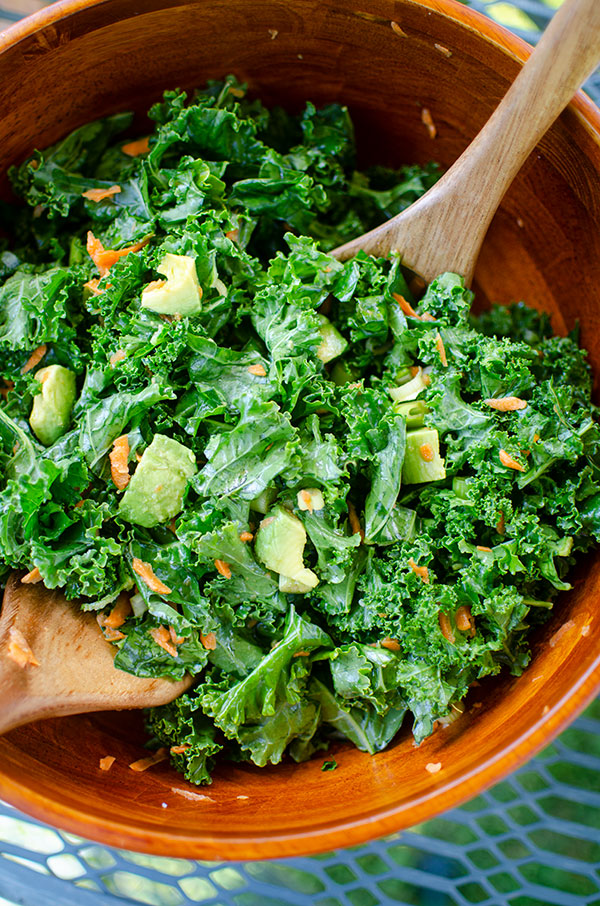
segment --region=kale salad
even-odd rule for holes
[[[327,251],[405,208],[437,180],[437,166],[358,169],[349,112],[338,104],[293,115],[246,98],[244,87],[231,77],[195,93],[169,92],[151,110],[152,134],[132,141],[132,117],[126,112],[88,125],[12,170],[13,189],[25,203],[0,208],[5,236],[0,251],[0,553],[3,580],[16,568],[27,582],[41,581],[96,614],[119,669],[141,676],[195,679],[187,693],[146,715],[150,744],[168,747],[175,766],[193,783],[208,783],[218,754],[263,766],[288,756],[300,762],[342,737],[371,754],[387,746],[404,723],[418,743],[458,711],[471,682],[504,669],[518,675],[528,663],[528,633],[546,616],[578,555],[600,541],[600,437],[588,363],[574,336],[553,337],[547,317],[519,304],[471,316],[472,294],[457,275],[442,274],[416,299],[398,258],[337,261]]]

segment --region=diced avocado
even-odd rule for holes
[[[158,313],[172,315],[176,314],[189,315],[201,311],[202,290],[199,284],[196,268],[195,260],[189,256],[167,253],[156,269],[166,277],[166,281],[155,281],[144,288],[141,303],[143,307]]]
[[[356,381],[358,376],[357,372],[352,369],[346,362],[340,361],[335,364],[331,372],[331,378],[334,383],[339,386]]]
[[[427,386],[427,377],[423,375],[422,369],[419,369],[415,376],[410,380],[399,386],[390,388],[388,391],[393,400],[397,402],[416,400],[418,396]]]
[[[61,365],[49,365],[37,371],[34,378],[42,384],[42,391],[34,397],[32,409],[29,420],[31,428],[37,437],[44,445],[49,446],[65,433],[69,425],[71,413],[76,394],[75,374]]]
[[[277,496],[277,489],[272,487],[267,487],[255,498],[250,501],[250,509],[264,515],[269,511]]]
[[[554,544],[554,550],[557,555],[563,557],[569,556],[571,554],[573,546],[573,538],[570,536],[565,536]]]
[[[306,584],[298,580],[279,574],[279,589],[281,593],[304,594],[310,591],[315,585],[314,581],[310,584]],[[313,572],[311,576],[315,576]]]
[[[421,428],[407,433],[405,457],[402,470],[402,479],[405,484],[417,484],[439,480],[446,477],[445,467],[439,451],[439,438],[437,430],[432,428]]]
[[[319,331],[321,338],[321,342],[316,352],[317,357],[325,364],[340,356],[348,348],[348,342],[331,322],[323,315],[319,315],[320,324]]]
[[[126,521],[146,527],[151,527],[175,517],[182,510],[184,492],[190,479],[197,471],[195,456],[191,450],[178,442],[166,436],[157,434],[145,451],[125,491],[119,507],[119,514]]]
[[[463,499],[469,503],[468,486],[468,479],[458,476],[453,478],[452,483],[452,489],[456,496]]]
[[[316,510],[322,510],[324,507],[324,498],[321,490],[317,488],[307,488],[300,490],[297,494],[297,502],[298,508],[302,511],[308,511],[312,512]]]
[[[316,586],[319,580],[315,573],[303,565],[303,553],[307,538],[305,529],[301,521],[283,506],[276,506],[260,524],[256,537],[254,551],[265,566],[281,575],[311,588]]]
[[[419,400],[401,403],[396,403],[393,409],[406,420],[406,425],[407,429],[415,429],[424,427],[424,417],[430,410],[426,403]]]

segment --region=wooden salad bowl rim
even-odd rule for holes
[[[368,805],[352,820],[331,819],[302,830],[250,836],[221,834],[217,837],[204,833],[193,834],[164,827],[135,826],[116,815],[99,820],[81,808],[41,793],[12,777],[5,776],[0,764],[0,796],[14,806],[42,821],[50,822],[76,834],[100,840],[108,845],[162,855],[217,859],[245,859],[302,855],[354,845],[426,820],[471,798],[522,764],[560,732],[594,697],[600,687],[600,645],[597,654],[563,695],[519,736],[493,756],[474,762],[471,770],[456,778],[444,780],[443,773],[434,778],[426,793],[396,807],[368,812]],[[403,0],[405,5],[425,7],[457,22],[522,63],[532,50],[525,42],[488,18],[454,0]],[[112,0],[62,0],[12,26],[0,35],[0,54],[39,33],[64,22],[81,11],[110,5]],[[571,110],[596,144],[600,145],[600,111],[582,91],[572,101]],[[190,5],[184,0],[145,0],[143,13],[170,6]]]

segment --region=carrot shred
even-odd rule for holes
[[[109,364],[113,367],[119,362],[124,360],[126,357],[126,351],[119,349],[111,356],[109,360]]]
[[[526,472],[525,466],[516,461],[512,456],[502,449],[499,449],[499,458],[501,463],[505,466],[512,469],[522,472]]]
[[[73,505],[73,508],[81,508],[84,504],[84,499],[82,499],[78,501]]]
[[[309,492],[304,489],[299,492],[303,503],[304,503],[305,507],[311,515],[313,513],[312,498]]]
[[[13,626],[9,630],[9,642],[7,654],[17,665],[24,668],[28,666],[39,666],[39,663],[34,654],[26,638],[20,630]]]
[[[171,589],[158,579],[149,563],[145,562],[134,556],[132,563],[132,568],[141,578],[151,591],[161,594],[171,594]]]
[[[492,549],[488,546],[480,545],[476,545],[476,549],[483,552],[491,552]]]
[[[425,566],[418,566],[412,557],[408,560],[408,564],[413,571],[425,584],[429,584],[429,577],[428,568]]]
[[[392,651],[401,651],[401,646],[397,640],[387,637],[380,642],[380,646]]]
[[[149,136],[148,136],[126,143],[121,148],[122,152],[131,157],[139,156],[139,155],[147,153],[149,150]]]
[[[8,396],[8,393],[14,389],[14,382],[7,379],[3,379],[3,385],[0,389],[0,396],[6,400]]]
[[[104,620],[104,626],[113,629],[117,629],[122,626],[127,618],[132,612],[130,599],[126,592],[121,592],[115,604],[110,613]]]
[[[125,638],[125,634],[118,629],[112,628],[110,626],[106,626],[106,621],[108,617],[102,613],[99,613],[96,618],[98,624],[103,631],[104,639],[109,642],[118,641]]]
[[[265,377],[267,372],[262,364],[259,363],[248,366],[247,371],[252,374],[258,376]]]
[[[433,118],[429,109],[424,107],[423,106],[421,113],[421,121],[425,126],[427,130],[428,134],[431,139],[435,138],[437,134],[437,128],[434,123]]]
[[[534,433],[533,438],[533,442],[536,443],[540,441],[540,435],[536,433]]]
[[[505,519],[504,514],[501,510],[496,526],[496,530],[498,534],[503,535],[505,534]]]
[[[47,344],[40,344],[31,354],[29,358],[22,368],[20,373],[24,374],[28,372],[35,367],[36,367],[46,354],[47,350]]]
[[[178,637],[176,632],[173,626],[169,624],[169,634],[173,644],[177,646],[182,644],[186,640],[182,637]]]
[[[429,443],[423,443],[419,448],[419,452],[421,457],[424,461],[429,462],[433,461],[434,457],[434,451],[432,447]]]
[[[100,281],[98,278],[93,278],[83,284],[84,289],[87,289],[92,295],[97,296],[102,295],[105,289],[99,289],[99,285]]]
[[[347,506],[350,526],[352,530],[352,534],[359,534],[361,538],[361,541],[364,541],[365,535],[355,508],[352,502],[348,500]]]
[[[299,650],[293,654],[293,658],[300,657],[309,656],[310,652],[306,650]]]
[[[110,451],[109,456],[111,467],[111,476],[114,483],[118,490],[124,490],[128,485],[130,478],[128,466],[129,446],[128,435],[123,435],[113,440],[113,449]]]
[[[155,752],[154,754],[140,759],[128,765],[130,769],[136,772],[142,772],[155,765],[169,758],[168,750],[166,747],[162,747]]]
[[[239,229],[233,229],[226,232],[225,235],[231,241],[237,245],[239,238]]]
[[[250,542],[252,541],[254,537],[252,533],[247,531],[245,531],[241,533],[239,537],[242,542]]]
[[[474,625],[470,607],[469,606],[461,605],[457,610],[455,614],[455,620],[457,628],[461,631],[467,631],[473,629]]]
[[[154,641],[164,650],[173,657],[177,657],[178,655],[177,649],[171,639],[169,631],[164,625],[150,629],[149,632]]]
[[[42,581],[42,577],[40,571],[38,567],[34,567],[32,570],[22,577],[21,582],[23,584],[36,584]]]
[[[200,640],[204,648],[208,650],[215,650],[217,646],[217,641],[216,636],[214,632],[211,632],[205,635],[200,632]]]
[[[443,367],[448,367],[448,364],[445,347],[441,336],[438,331],[436,335],[436,347],[440,357],[441,363]]]
[[[232,574],[230,566],[227,562],[220,559],[215,559],[214,562],[215,567],[217,570],[224,578],[229,579],[231,578]]]
[[[495,398],[489,398],[484,400],[485,403],[492,408],[498,411],[504,412],[521,410],[527,407],[527,402],[524,400],[514,396],[507,396],[509,397]]]
[[[170,754],[183,754],[191,748],[191,745],[186,743],[187,744],[176,745],[170,747]]]
[[[440,611],[438,615],[438,620],[440,629],[445,639],[451,644],[455,644],[455,636],[448,615]]]
[[[137,242],[132,245],[119,250],[105,249],[101,241],[97,239],[91,231],[88,231],[86,248],[88,253],[102,276],[105,276],[113,265],[122,257],[132,252],[137,252],[147,245],[150,240],[149,236]]]
[[[114,185],[107,188],[92,188],[81,193],[82,197],[96,203],[120,193],[122,191],[120,185]]]
[[[414,318],[418,320],[422,320],[422,316],[418,314],[409,302],[400,294],[395,292],[391,294],[396,301],[404,314],[407,316]]]
[[[100,758],[99,762],[99,769],[106,772],[110,770],[116,760],[115,756],[108,756]]]

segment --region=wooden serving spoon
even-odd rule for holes
[[[39,719],[102,710],[138,709],[167,703],[189,688],[193,678],[189,676],[178,682],[165,679],[136,677],[113,667],[115,648],[104,639],[94,614],[80,611],[75,602],[69,602],[57,591],[48,590],[41,584],[22,584],[18,574],[12,573],[5,590],[0,619],[0,734],[23,724]]]
[[[555,14],[536,47],[492,116],[462,155],[435,185],[411,206],[382,225],[334,250],[333,254],[341,260],[352,257],[361,249],[370,254],[385,257],[392,251],[400,251],[404,263],[428,282],[444,271],[457,272],[470,284],[482,242],[491,221],[507,189],[531,152],[600,60],[600,0],[567,0]]]

